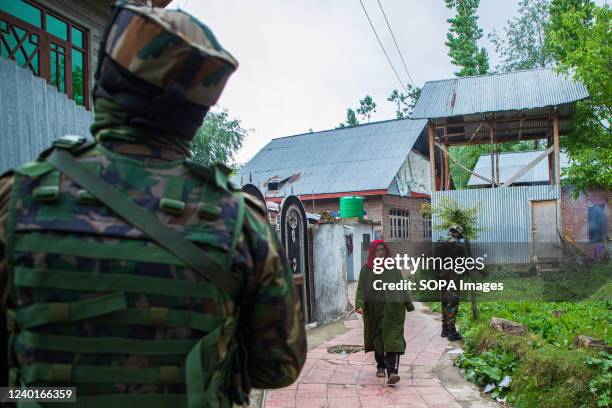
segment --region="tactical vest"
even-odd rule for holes
[[[245,403],[249,386],[240,383],[240,363],[237,359],[239,344],[235,339],[237,304],[227,292],[218,288],[142,232],[101,204],[94,196],[54,168],[42,157],[16,169],[9,207],[6,255],[10,280],[9,341],[10,378],[13,386],[77,386],[77,402],[66,406],[109,407],[223,407]],[[70,150],[80,163],[155,216],[164,224],[198,246],[214,261],[209,267],[221,264],[229,274],[242,224],[243,207],[239,192],[233,190],[227,180],[228,172],[219,167],[205,168],[188,161],[148,163],[115,154],[101,146],[60,140],[56,145]]]

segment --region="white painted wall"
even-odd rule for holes
[[[370,234],[370,242],[375,239],[374,234],[374,229],[373,225],[362,223],[347,223],[345,226],[345,234],[353,234],[353,269],[354,279],[358,281],[361,268],[367,259],[362,259],[362,252],[363,234]]]

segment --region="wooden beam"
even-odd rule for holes
[[[532,161],[519,170],[519,171],[507,180],[501,187],[506,187],[512,184],[519,178],[531,169],[538,163],[549,155],[552,151],[554,147],[552,146],[547,149],[547,150],[543,152],[539,155]]]
[[[483,139],[478,139],[471,141],[459,140],[455,140],[449,139],[448,144],[452,146],[477,145],[485,144],[489,144],[490,142],[489,138],[485,138]],[[495,140],[499,143],[512,143],[520,141],[514,137],[510,137],[504,138],[497,135]],[[541,135],[529,136],[523,136],[522,141],[532,140],[540,140],[546,137]],[[545,128],[537,128],[543,130]]]
[[[499,123],[510,123],[517,122],[521,123],[535,121],[548,121],[550,116],[546,116],[523,117],[507,118],[496,118],[495,121]],[[443,126],[454,127],[461,127],[467,125],[477,125],[481,124],[484,120],[476,120],[472,121],[466,121],[454,123],[450,123],[444,124],[442,123],[434,125],[437,128],[442,128]]]
[[[549,178],[548,178],[551,185],[553,184],[554,176],[554,157],[552,153],[552,152],[547,156],[548,166],[548,174]],[[550,130],[547,134],[546,141],[546,145],[547,149],[553,146],[552,136]]]
[[[554,151],[555,173],[555,184],[560,186],[560,156],[559,133],[559,121],[558,116],[556,110],[553,113],[553,141]]]
[[[434,147],[435,149],[434,140],[434,127],[430,124],[428,127],[429,154],[430,169],[431,187],[432,192],[436,191],[436,175],[435,160]]]
[[[486,122],[481,122],[477,128],[473,133],[469,140],[471,141],[472,140],[479,134],[480,130],[485,123]]]
[[[479,174],[474,171],[467,168],[458,161],[451,155],[447,152],[448,156],[457,166],[478,178],[482,179],[488,183],[495,183],[495,181],[485,176]],[[446,148],[438,143],[435,143],[437,147],[444,151],[445,149]]]
[[[496,177],[495,179],[498,186],[500,183],[500,176],[499,163],[500,145],[498,144],[496,144],[495,153],[495,157],[496,169],[495,171]]]
[[[450,188],[450,173],[449,156],[448,147],[447,145],[443,152],[444,156],[444,179],[443,177],[444,182],[443,189],[445,190],[449,190]]]

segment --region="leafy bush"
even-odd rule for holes
[[[512,377],[517,366],[516,356],[512,353],[508,352],[500,352],[491,350],[476,356],[461,355],[456,364],[460,367],[465,369],[465,374],[468,381],[484,386],[495,387],[489,392],[492,398],[502,397],[510,387],[506,377]],[[503,381],[506,379],[507,384]]]
[[[470,240],[472,240],[476,238],[481,230],[478,223],[478,207],[462,207],[453,199],[449,197],[442,197],[438,206],[431,208],[431,213],[436,215],[440,220],[439,224],[434,225],[435,230],[447,230],[453,225],[458,225],[462,227],[464,231],[464,237]]]
[[[597,370],[598,374],[589,382],[589,391],[597,397],[597,407],[610,407],[612,404],[611,390],[612,386],[612,354],[605,352],[601,352],[599,357],[589,357],[586,362],[591,367]]]
[[[460,307],[459,321],[464,340],[465,353],[455,363],[464,370],[468,380],[484,386],[492,384],[489,388],[491,397],[504,398],[514,407],[570,408],[611,407],[612,356],[608,353],[573,347],[573,341],[577,335],[582,334],[604,339],[610,345],[611,337],[609,330],[612,317],[612,301],[561,302],[480,302],[481,318],[477,321],[472,320],[469,307]],[[490,327],[489,323],[492,316],[505,318],[525,324],[530,330],[524,338],[505,335]],[[506,375],[512,378],[509,387],[498,387]],[[439,303],[432,303],[432,310],[439,311]],[[552,311],[563,311],[559,318],[553,316]]]

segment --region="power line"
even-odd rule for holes
[[[403,56],[401,52],[397,42],[394,34],[391,28],[390,24],[388,20],[385,12],[381,4],[381,0],[377,0],[378,4],[383,15],[394,42],[395,46],[403,64],[406,73],[412,85],[416,88],[416,86],[408,70]]]
[[[362,0],[360,0],[360,3],[368,21],[380,46],[396,77],[399,82],[404,90],[408,93],[410,93],[409,92],[404,84],[401,80],[401,79],[397,71],[393,65],[380,39],[375,29],[364,5]]]

